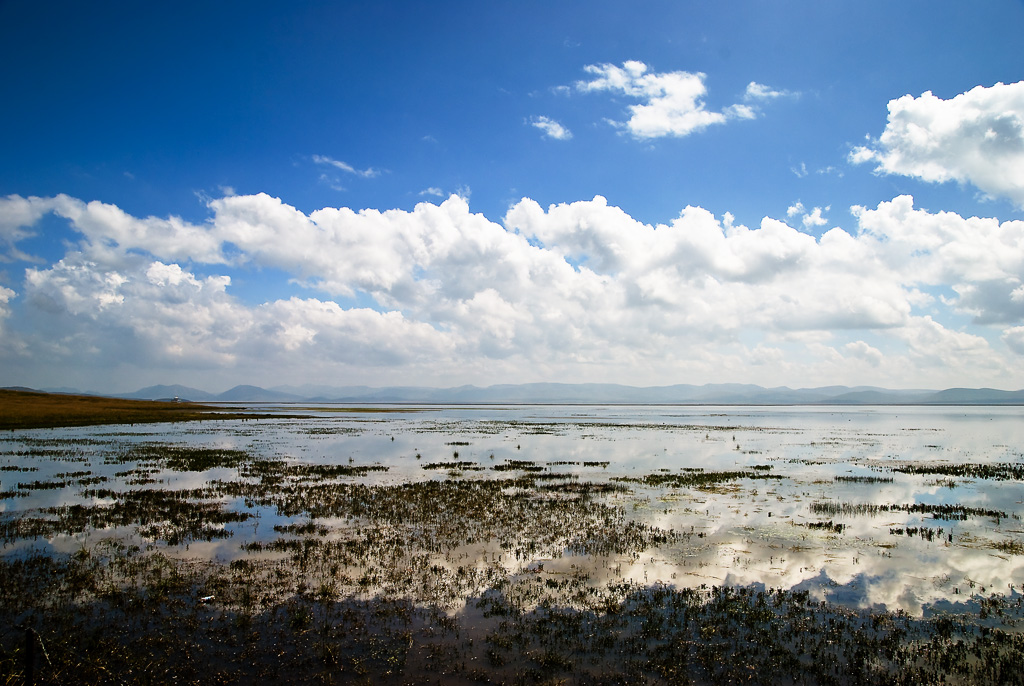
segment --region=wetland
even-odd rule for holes
[[[610,683],[1021,683],[1024,679],[1024,523],[1024,407],[761,407],[530,405],[447,406],[225,405],[181,418],[42,428],[9,427],[0,436],[0,674],[6,683]]]

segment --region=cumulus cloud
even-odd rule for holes
[[[567,140],[572,138],[572,133],[560,123],[545,116],[540,116],[533,118],[530,122],[531,125],[541,130],[546,137],[552,138],[558,140]]]
[[[706,77],[704,73],[679,71],[661,73],[651,72],[645,62],[627,61],[621,67],[612,64],[588,65],[583,69],[593,77],[589,80],[576,82],[576,90],[584,92],[604,91],[622,94],[640,100],[640,104],[629,106],[630,118],[625,122],[612,122],[617,126],[625,128],[636,138],[645,139],[669,136],[681,137],[733,119],[751,119],[757,116],[756,108],[746,104],[734,104],[717,111],[708,110],[705,103],[707,91],[704,81]],[[748,85],[745,97],[747,101],[768,99],[782,93],[752,82]]]
[[[951,330],[941,325],[928,316],[914,318],[897,333],[908,344],[910,356],[922,359],[933,366],[940,366],[948,370],[961,370],[966,368],[991,365],[993,361],[989,344],[983,337],[967,332]]]
[[[1022,348],[1024,224],[917,210],[906,196],[855,211],[856,232],[833,228],[817,238],[767,216],[754,228],[691,205],[669,222],[651,226],[601,198],[546,206],[525,197],[510,208],[501,224],[471,211],[467,199],[454,194],[439,204],[422,202],[409,211],[329,207],[306,213],[266,193],[209,199],[209,218],[196,225],[174,218],[136,218],[113,206],[61,196],[0,204],[0,221],[27,231],[48,211],[65,218],[78,236],[60,261],[27,270],[18,298],[10,288],[0,292],[0,316],[18,324],[17,335],[50,366],[131,365],[140,369],[230,369],[256,383],[268,373],[384,384],[521,381],[546,378],[652,383],[737,379],[772,384],[800,381],[929,385],[942,378],[987,379],[989,384],[1024,381],[1012,362]],[[315,293],[255,304],[239,299],[227,268],[240,272],[272,268]],[[972,314],[976,326],[1000,324],[1004,331],[990,343],[979,329],[952,329],[943,315]],[[793,203],[786,215],[817,222],[822,212]]]
[[[1021,286],[1021,277],[1024,273],[1024,221],[1000,222],[993,218],[965,217],[949,212],[932,213],[913,207],[913,197],[901,196],[872,208],[854,207],[853,211],[861,227],[862,242],[870,247],[875,258],[902,274],[907,283],[926,286],[949,286],[956,295],[948,301],[957,312],[972,315],[978,324],[1017,323],[1024,317],[1024,302],[1015,294]]]
[[[825,226],[828,222],[828,220],[822,216],[823,209],[820,207],[814,207],[810,213],[804,215],[802,219],[802,223],[806,228]],[[827,207],[823,211],[827,211],[831,208]]]
[[[0,286],[0,331],[2,331],[2,326],[3,320],[10,316],[10,302],[16,295],[15,291],[5,287]]]
[[[884,360],[884,356],[878,349],[873,347],[861,340],[857,340],[846,344],[843,349],[852,357],[863,360],[874,367],[878,367]]]
[[[52,209],[53,201],[34,197],[25,198],[15,195],[10,195],[5,198],[0,198],[0,240],[12,245],[32,235],[27,229],[35,224],[41,217]]]
[[[991,87],[978,86],[949,100],[938,98],[929,91],[916,98],[907,95],[889,102],[888,124],[878,140],[853,149],[848,159],[855,164],[875,162],[877,172],[910,176],[930,182],[956,181],[973,185],[989,196],[1006,198],[1024,209],[1024,81],[1011,84],[998,83]]]
[[[824,209],[816,206],[809,212],[802,202],[798,201],[787,208],[787,217],[793,218],[800,216],[802,225],[807,229],[811,229],[827,225],[829,221],[821,214],[832,209],[827,205]]]
[[[1024,355],[1024,326],[1018,326],[1006,329],[1002,336],[1002,340],[1015,352],[1020,355]]]
[[[124,262],[132,251],[146,251],[172,259],[191,259],[208,263],[223,263],[227,260],[221,250],[221,241],[212,235],[207,227],[191,224],[178,217],[159,218],[153,217],[139,218],[129,215],[116,206],[96,201],[86,202],[64,195],[59,195],[52,198],[35,198],[19,199],[6,205],[0,205],[0,224],[22,221],[27,215],[34,222],[44,215],[51,212],[68,220],[73,228],[83,236],[80,246],[95,261],[113,265]],[[28,201],[28,210],[22,205],[21,200]]]

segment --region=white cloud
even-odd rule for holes
[[[827,224],[828,220],[822,216],[822,207],[814,207],[811,213],[805,214],[802,220],[802,224],[807,228],[823,226]],[[824,211],[828,211],[830,208],[826,207]]]
[[[910,357],[916,358],[919,363],[943,369],[945,373],[961,371],[965,369],[991,367],[995,359],[987,342],[983,337],[970,333],[950,330],[944,327],[929,316],[912,318],[905,327],[901,328],[896,334],[908,344]]]
[[[1024,81],[1011,84],[998,83],[991,87],[978,86],[949,100],[940,99],[928,91],[917,98],[907,95],[889,102],[888,124],[878,140],[854,149],[848,158],[855,164],[877,162],[876,171],[915,177],[930,182],[956,181],[971,184],[990,196],[1007,198],[1019,207],[1024,207]]]
[[[133,366],[153,375],[174,369],[225,370],[250,382],[280,383],[283,377],[343,378],[368,383],[486,383],[547,378],[652,383],[740,380],[764,383],[874,383],[882,385],[934,386],[938,379],[971,379],[971,385],[1024,385],[1018,358],[1003,357],[1021,349],[1024,299],[1024,224],[917,210],[908,196],[854,211],[857,232],[834,228],[817,238],[767,216],[753,229],[693,206],[665,224],[647,225],[602,198],[544,207],[526,197],[512,206],[501,224],[471,212],[467,199],[454,195],[439,204],[419,203],[412,211],[327,208],[308,213],[262,193],[209,200],[210,218],[198,226],[173,218],[136,218],[113,206],[59,197],[12,202],[0,222],[38,222],[45,209],[66,218],[79,237],[60,261],[27,271],[17,300],[12,289],[0,290],[0,318],[6,316],[5,339],[14,335],[45,369]],[[234,282],[221,272],[228,260],[236,271],[272,268],[319,292],[313,297],[246,303],[236,297]],[[817,222],[822,210],[797,203],[786,214]],[[990,346],[981,327],[999,323],[1004,345]],[[947,323],[965,312],[977,322],[958,331]],[[374,309],[344,304],[355,295]],[[19,367],[31,368],[20,351]]]
[[[882,352],[861,340],[857,340],[846,344],[844,347],[845,352],[852,357],[863,360],[874,367],[878,367],[884,361],[884,356]]]
[[[852,208],[861,228],[861,241],[870,248],[876,258],[900,274],[905,283],[921,286],[948,286],[958,295],[950,300],[956,311],[974,316],[977,323],[1017,323],[1024,317],[1024,303],[1014,296],[1024,274],[1024,221],[1009,221],[1001,223],[997,219],[975,217],[965,218],[950,212],[931,213],[913,207],[913,197],[900,196],[871,210],[860,207]]]
[[[59,195],[45,202],[48,209],[71,222],[72,226],[85,237],[81,247],[93,261],[116,266],[128,258],[130,251],[141,250],[170,259],[191,259],[208,263],[222,263],[227,260],[221,251],[221,241],[211,234],[208,227],[194,225],[174,216],[165,219],[153,217],[137,218],[126,213],[116,206],[95,201],[86,202],[64,195]]]
[[[438,197],[443,197],[444,195],[443,191],[439,188],[435,187],[429,187],[419,192],[419,196],[426,196],[428,195]]]
[[[801,215],[801,222],[805,229],[810,229],[827,225],[829,221],[822,216],[823,211],[830,211],[830,205],[823,208],[815,206],[809,213],[802,202],[798,201],[787,208],[787,217],[793,218]]]
[[[744,97],[745,100],[767,100],[790,96],[793,94],[788,91],[782,90],[777,90],[765,85],[752,81],[747,86]]]
[[[16,292],[6,287],[0,286],[0,331],[2,331],[3,320],[9,317],[11,313],[10,306],[10,300],[17,296]]]
[[[572,133],[559,123],[545,116],[539,116],[534,118],[530,122],[531,125],[541,130],[545,136],[558,140],[567,140],[572,138]]]
[[[631,105],[629,109],[631,116],[626,123],[614,123],[625,128],[636,138],[644,139],[668,136],[685,136],[731,119],[750,119],[756,117],[756,111],[751,106],[739,104],[732,105],[719,112],[707,110],[704,100],[707,92],[704,82],[705,74],[680,71],[661,73],[649,72],[647,64],[637,61],[626,61],[621,67],[610,64],[588,65],[583,69],[595,78],[575,83],[577,90],[585,92],[607,91],[620,93],[641,100],[641,104]]]
[[[1024,326],[1010,327],[1002,334],[1002,339],[1011,350],[1020,355],[1024,356]]]
[[[878,159],[878,153],[871,149],[865,146],[860,146],[853,149],[848,156],[849,161],[854,164],[860,164]],[[884,171],[884,169],[880,169],[879,171]]]
[[[316,164],[329,166],[354,175],[365,178],[373,178],[379,176],[381,172],[373,168],[368,168],[364,170],[360,170],[345,162],[333,159],[329,157],[315,154],[311,158]]]
[[[17,195],[10,195],[5,198],[0,198],[0,250],[5,248],[5,252],[0,252],[0,263],[16,260],[35,262],[40,260],[17,249],[17,243],[35,235],[34,231],[28,230],[33,226],[46,214],[54,210],[55,198],[22,197]]]
[[[43,199],[35,197],[25,198],[17,195],[10,195],[5,198],[0,198],[0,240],[12,245],[34,234],[26,229],[38,222],[41,217],[52,210],[53,204],[53,199]]]

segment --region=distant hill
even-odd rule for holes
[[[279,386],[269,389],[248,385],[241,385],[219,394],[179,385],[156,385],[116,397],[136,399],[161,399],[176,398],[200,402],[276,402],[417,403],[493,404],[510,403],[566,404],[687,404],[712,405],[1024,405],[1024,390],[1010,391],[986,388],[952,388],[939,391],[920,389],[889,389],[866,386],[834,386],[794,389],[787,387],[767,388],[749,384],[718,384],[642,387],[614,384],[525,383],[481,387],[469,385],[447,388],[412,386],[381,387],[312,385],[296,386]]]
[[[256,386],[246,385],[240,385],[216,396],[214,400],[228,402],[293,402],[307,400],[303,396],[296,395],[264,389]]]
[[[1024,390],[1018,391],[1005,391],[987,388],[978,389],[958,388],[954,388],[941,391],[934,394],[926,400],[927,403],[948,404],[1024,404]]]
[[[302,398],[309,400],[319,399],[326,400],[330,398],[349,396],[357,396],[369,393],[377,389],[367,386],[349,386],[339,387],[326,385],[307,384],[300,386],[283,385],[273,387],[267,390],[274,392]]]
[[[216,399],[215,395],[201,390],[181,385],[157,385],[141,389],[133,393],[120,395],[118,397],[130,399],[148,399],[152,400],[174,398],[192,401],[211,401]]]
[[[834,404],[850,404],[854,405],[873,404],[925,404],[927,400],[936,394],[932,391],[905,391],[881,389],[872,389],[870,390],[852,391],[838,394],[830,398],[827,402]]]

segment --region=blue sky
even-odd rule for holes
[[[0,3],[0,60],[6,104],[0,111],[0,275],[0,384],[124,391],[155,383],[184,383],[217,392],[238,383],[481,385],[549,380],[659,384],[729,382],[798,386],[862,383],[893,387],[1024,386],[1024,51],[1024,2],[991,2],[181,3],[165,8],[136,3]]]

